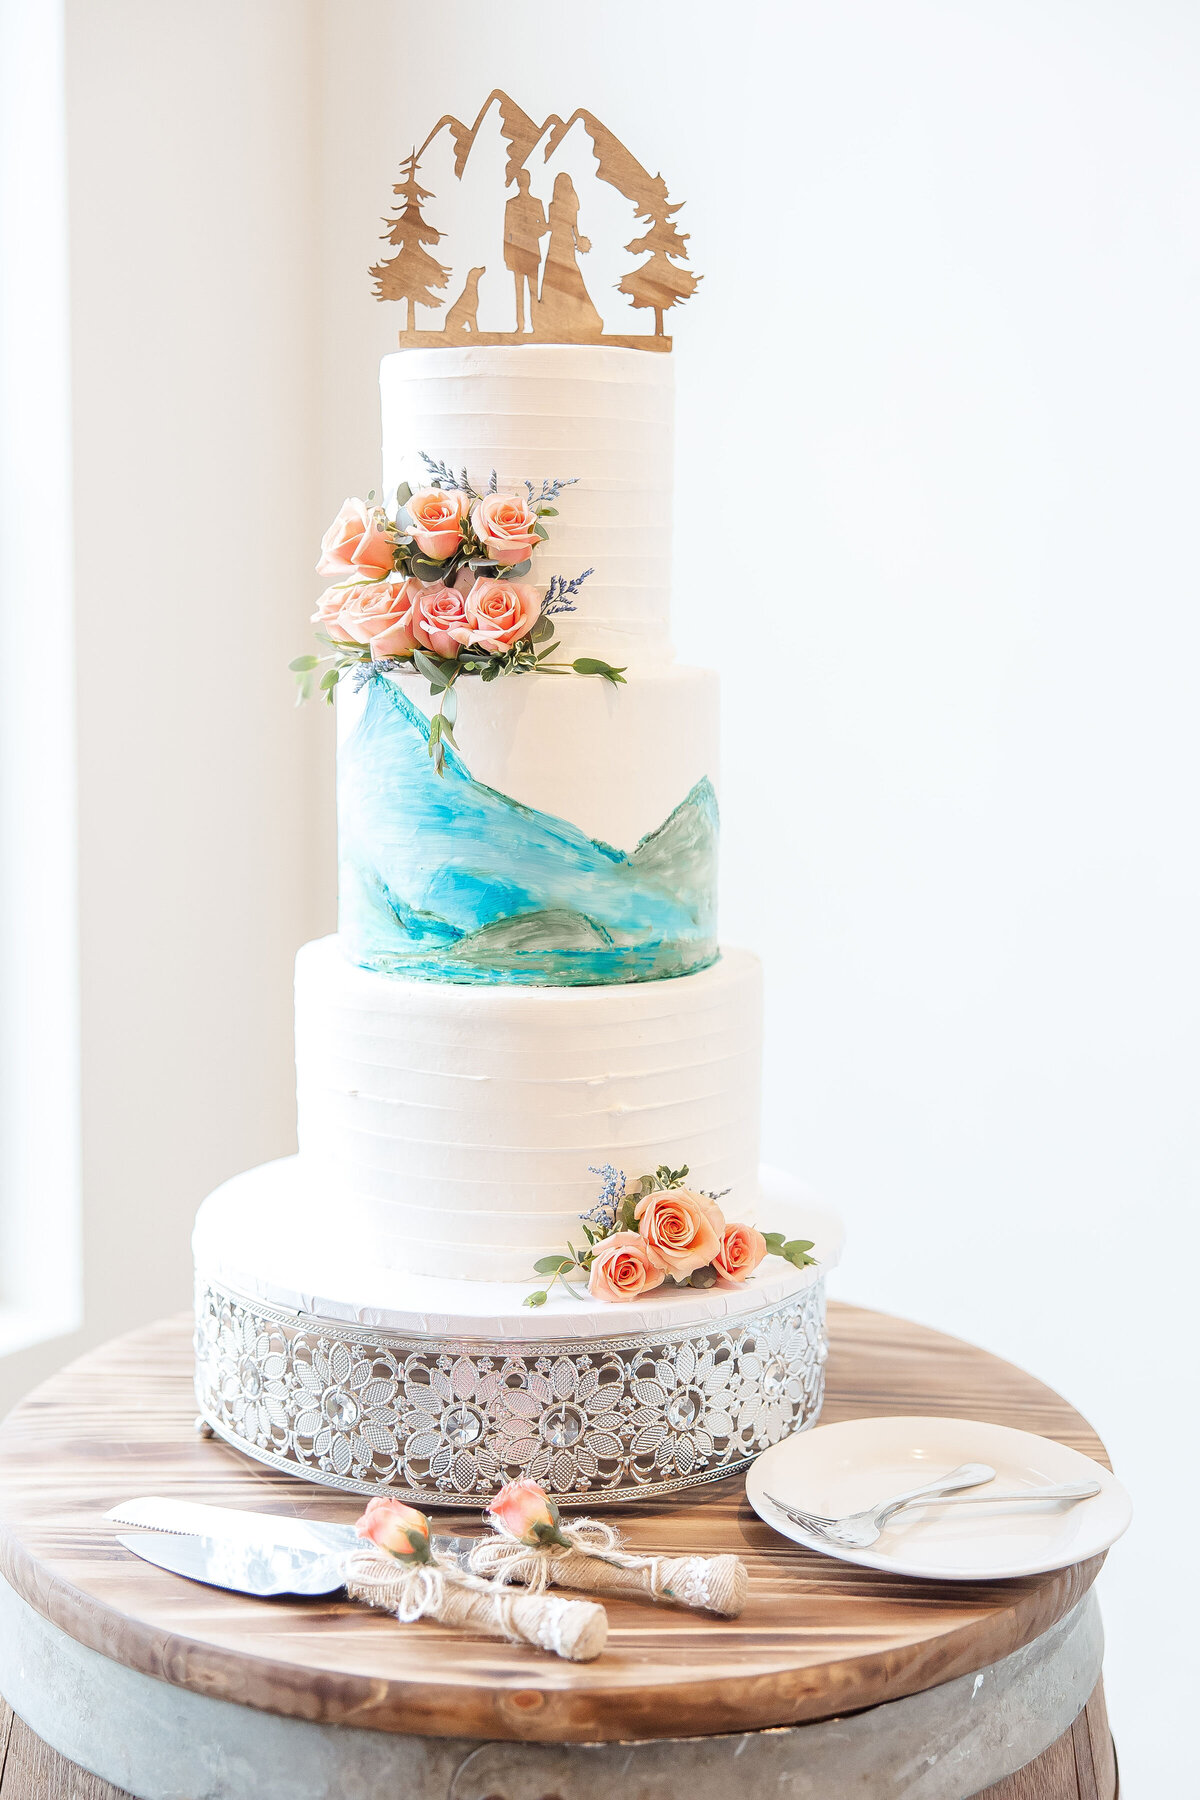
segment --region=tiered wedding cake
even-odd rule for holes
[[[587,1506],[724,1475],[817,1415],[824,1363],[823,1276],[838,1252],[839,1227],[797,1188],[758,1169],[762,979],[757,959],[716,941],[718,679],[674,663],[669,635],[673,358],[600,345],[532,344],[404,350],[382,362],[384,494],[401,494],[400,522],[344,515],[325,551],[350,577],[322,612],[334,652],[358,659],[337,685],[340,933],[302,948],[295,977],[299,1155],[235,1178],[207,1200],[197,1224],[198,1398],[209,1427],[262,1460],[346,1488],[430,1498],[483,1494],[520,1471]],[[653,1194],[667,1222],[743,1220],[749,1261],[659,1254],[632,1201]],[[388,530],[411,540],[397,579],[352,590]],[[436,564],[467,529],[484,565],[439,585]],[[763,1254],[759,1231],[813,1239],[815,1262]],[[604,1261],[604,1239],[625,1223],[631,1272]],[[512,565],[536,515],[531,568]]]

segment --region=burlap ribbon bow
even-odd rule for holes
[[[434,1554],[431,1560],[420,1562],[401,1560],[366,1543],[351,1554],[346,1569],[346,1586],[352,1598],[394,1613],[404,1623],[427,1618],[485,1635],[527,1643],[572,1661],[590,1661],[600,1654],[607,1637],[607,1618],[602,1605],[569,1600],[537,1590],[518,1595],[462,1569],[451,1559]]]
[[[551,1584],[606,1594],[645,1594],[657,1601],[664,1600],[734,1618],[740,1614],[747,1598],[748,1578],[744,1564],[735,1555],[673,1557],[635,1554],[624,1549],[620,1533],[603,1521],[585,1518],[558,1522],[557,1531],[568,1540],[566,1545],[551,1542],[532,1547],[509,1534],[493,1514],[491,1521],[498,1535],[480,1540],[470,1555],[471,1571],[496,1584],[500,1591],[509,1583],[522,1584],[530,1595],[543,1595]]]

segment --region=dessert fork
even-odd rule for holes
[[[913,1501],[953,1493],[993,1480],[996,1472],[991,1466],[980,1463],[964,1463],[935,1480],[852,1514],[841,1517],[826,1517],[784,1503],[768,1493],[764,1495],[773,1506],[811,1535],[847,1546],[866,1547],[878,1538],[886,1521],[898,1510]]]
[[[995,1478],[992,1469],[967,1481],[961,1478],[967,1470],[986,1469],[986,1465],[964,1465],[939,1483],[901,1495],[857,1513],[831,1520],[793,1507],[765,1494],[770,1503],[810,1535],[844,1547],[865,1548],[874,1543],[894,1514],[909,1506],[958,1506],[1058,1501],[1074,1502],[1095,1497],[1101,1490],[1099,1481],[1082,1481],[1002,1493],[964,1494],[958,1490]],[[953,1488],[945,1485],[953,1479]]]

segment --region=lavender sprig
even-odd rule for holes
[[[535,494],[532,481],[526,477],[524,482],[527,492],[530,506],[534,509],[550,505],[557,499],[564,488],[576,484],[579,478],[571,478],[548,480],[544,478],[540,494]]]
[[[409,670],[412,665],[407,659],[397,658],[372,659],[368,658],[360,662],[354,669],[351,678],[353,690],[358,693],[366,683],[381,675]]]
[[[573,596],[577,595],[583,583],[594,573],[594,569],[589,568],[569,581],[556,574],[552,576],[542,608],[542,616],[550,616],[573,612],[576,608]]]
[[[433,486],[444,491],[451,490],[464,492],[474,499],[480,498],[470,483],[465,467],[457,474],[444,462],[438,461],[422,450],[419,454],[427,469]]]
[[[598,1167],[589,1165],[589,1172],[601,1177],[603,1184],[601,1193],[594,1207],[581,1217],[585,1223],[596,1226],[601,1235],[610,1233],[615,1225],[617,1209],[625,1194],[625,1175],[610,1163]]]

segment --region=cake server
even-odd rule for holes
[[[214,1542],[259,1549],[345,1555],[362,1543],[353,1525],[214,1506],[195,1502],[153,1496],[130,1499],[103,1515],[112,1523],[140,1527],[156,1533],[182,1534]],[[435,1551],[452,1558],[464,1567],[477,1539],[435,1534],[431,1540]]]
[[[310,1597],[334,1593],[345,1587],[348,1551],[304,1549],[295,1546],[184,1534],[137,1532],[117,1535],[117,1542],[138,1557],[168,1571],[205,1584],[260,1597],[291,1595]]]

